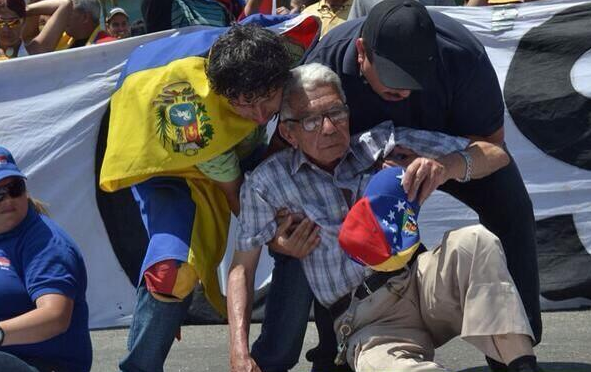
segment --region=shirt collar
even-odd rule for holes
[[[309,160],[305,154],[299,149],[293,149],[289,150],[292,151],[291,166],[291,174],[293,175],[297,173],[304,164],[308,164],[308,166],[317,168],[317,166]],[[336,172],[346,160],[350,157],[352,157],[362,164],[363,160],[359,155],[352,151],[351,144],[344,155],[339,162],[335,168]]]

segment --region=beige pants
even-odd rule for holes
[[[354,299],[348,311],[335,321],[335,330],[339,342],[342,338],[339,331],[344,323],[350,324],[353,330],[347,341],[347,362],[358,372],[375,372],[398,371],[404,372],[427,371],[445,371],[443,367],[433,361],[434,349],[458,335],[475,346],[485,354],[497,360],[502,360],[492,339],[492,335],[521,334],[533,337],[521,300],[507,268],[501,244],[497,237],[482,226],[478,225],[447,232],[440,247],[420,255],[412,268],[405,273],[391,278],[387,284],[371,295],[361,301]]]

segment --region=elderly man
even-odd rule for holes
[[[428,10],[416,0],[384,0],[374,6],[367,17],[356,19],[334,28],[319,42],[308,56],[306,62],[319,62],[333,69],[341,79],[350,109],[352,134],[363,132],[386,120],[393,120],[400,126],[436,131],[486,141],[504,146],[504,103],[496,74],[483,46],[469,31],[456,21],[435,10]],[[501,239],[509,268],[523,301],[537,342],[541,340],[542,326],[539,298],[539,285],[533,207],[516,164],[513,160],[502,170],[482,179],[447,182],[440,188],[472,208],[478,215],[481,223]],[[431,188],[426,187],[421,194],[409,196],[423,200]],[[495,371],[503,371],[507,367],[489,362]]]
[[[436,187],[450,179],[483,178],[508,164],[508,156],[499,146],[485,142],[470,143],[467,139],[438,133],[394,127],[390,122],[386,122],[363,134],[350,138],[348,111],[338,75],[320,64],[311,64],[292,69],[292,76],[284,90],[279,132],[292,147],[274,155],[261,164],[246,180],[241,189],[241,210],[236,249],[228,280],[228,311],[230,331],[230,360],[232,372],[260,370],[249,354],[248,342],[254,275],[262,246],[276,235],[275,214],[284,207],[293,213],[304,213],[309,221],[319,226],[320,241],[308,238],[310,229],[301,235],[300,246],[319,246],[300,260],[310,286],[316,298],[331,311],[337,321],[335,325],[342,325],[343,302],[354,297],[374,298],[373,293],[379,293],[382,301],[386,282],[413,270],[418,252],[404,269],[388,275],[375,274],[349,259],[340,248],[337,238],[341,224],[352,204],[360,198],[373,172],[374,165],[398,144],[420,155],[409,164],[402,182],[407,191],[421,184],[428,171]],[[478,295],[475,302],[490,309],[486,314],[486,326],[468,329],[462,336],[493,358],[516,367],[537,368],[533,357],[531,333],[522,305],[505,266],[483,265],[476,273],[465,280],[478,280],[479,274],[495,280],[493,288],[501,288],[491,297]],[[416,312],[395,313],[397,307],[383,306],[379,313],[372,313],[372,324],[398,317],[408,319],[417,331],[403,343],[380,342],[378,348],[373,348],[370,337],[346,337],[377,332],[380,328],[359,323],[353,326],[352,333],[339,328],[340,358],[358,371],[378,371],[399,369],[406,371],[442,371],[442,367],[432,361],[434,340]],[[499,241],[484,228],[471,228],[454,234],[461,246],[472,247],[464,264],[503,261]],[[482,251],[499,259],[479,261],[474,253]],[[464,316],[460,311],[453,319],[438,319],[439,323],[456,322]],[[395,302],[396,293],[386,297],[387,301]],[[395,335],[381,333],[386,339]],[[453,266],[446,269],[453,276]],[[466,298],[454,298],[463,303]],[[459,296],[460,291],[449,290]]]

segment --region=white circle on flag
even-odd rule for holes
[[[571,71],[571,81],[575,90],[586,97],[591,98],[591,50],[589,50],[582,56],[577,60],[573,67]]]

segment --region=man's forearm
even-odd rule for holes
[[[478,141],[471,144],[466,150],[472,160],[471,171],[471,179],[478,179],[483,178],[495,172],[501,168],[509,164],[510,160],[508,154],[499,146],[488,142]],[[462,179],[466,176],[467,165],[463,156],[456,152],[444,156],[438,159],[446,168],[448,175],[448,179]]]
[[[37,2],[27,5],[27,16],[48,15],[52,15],[62,4],[66,4],[69,2],[66,0],[45,0]]]
[[[250,322],[252,310],[252,303],[254,288],[254,272],[250,272],[244,265],[239,264],[232,267],[228,279],[228,294],[227,303],[229,330],[230,354],[243,357],[249,355],[249,348],[248,341]]]

